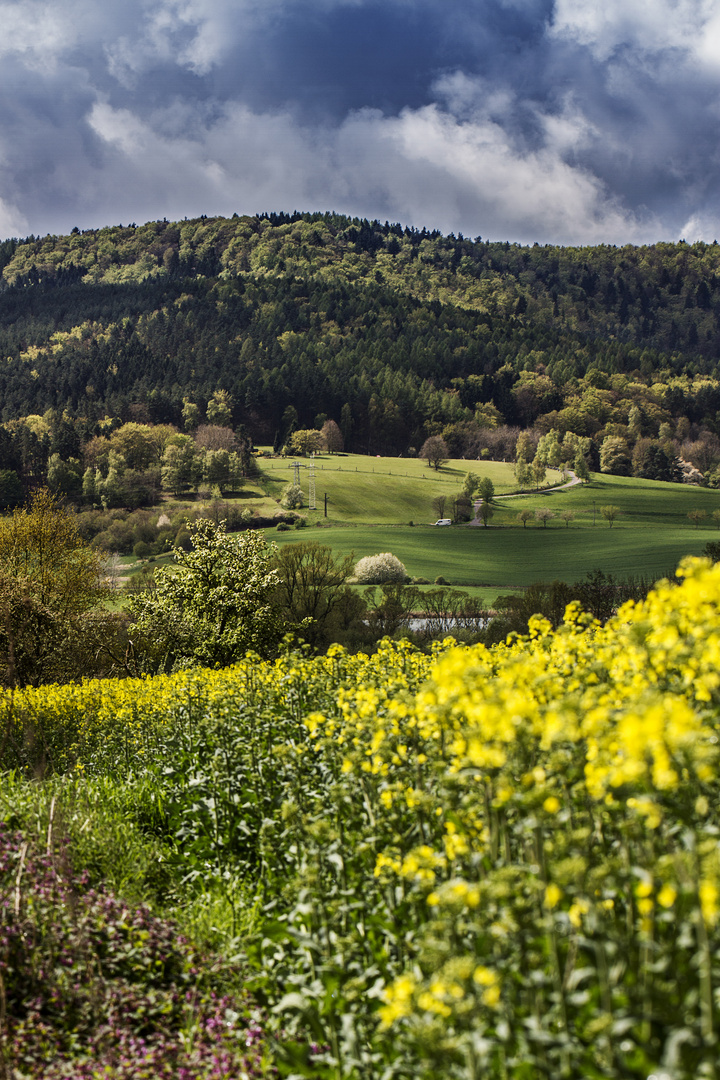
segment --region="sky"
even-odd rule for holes
[[[720,3],[716,0],[51,0],[0,0],[0,237],[36,235],[158,219],[300,210],[327,210],[495,240],[565,245],[720,239]]]

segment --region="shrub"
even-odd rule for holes
[[[192,541],[190,532],[186,527],[182,527],[178,531],[175,538],[175,546],[185,551],[190,551],[192,546]]]
[[[443,576],[439,576],[435,578],[434,584],[439,585],[446,585],[448,584],[447,579],[446,580]]]
[[[406,580],[407,576],[405,567],[399,559],[390,553],[386,552],[372,556],[368,556],[359,560],[355,567],[354,575],[357,581],[362,584],[381,584],[385,582],[402,582]]]
[[[302,490],[299,485],[291,483],[284,490],[281,501],[281,505],[284,509],[291,510],[301,508],[304,504],[304,498]]]
[[[290,530],[290,526],[282,520],[276,527],[276,531],[282,532]]]
[[[219,977],[232,988],[232,973],[193,948],[171,924],[153,915],[147,906],[134,907],[111,893],[91,889],[87,873],[73,874],[66,849],[38,851],[29,840],[0,824],[0,888],[6,898],[22,877],[22,889],[12,911],[7,901],[0,955],[3,990],[2,1042],[9,1059],[23,1065],[22,1075],[57,1080],[70,1076],[83,1080],[102,1075],[120,1080],[144,1076],[182,1076],[192,1080],[221,1075],[268,1076],[263,1064],[263,1032],[243,993],[218,994]]]
[[[146,558],[152,553],[152,549],[150,545],[144,541],[140,540],[133,546],[133,553],[136,558]]]

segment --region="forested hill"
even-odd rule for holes
[[[716,375],[720,350],[720,246],[663,243],[649,247],[562,248],[491,243],[328,214],[273,215],[257,217],[209,218],[104,229],[0,243],[0,394],[3,421],[57,409],[92,425],[105,416],[181,425],[184,400],[204,405],[218,388],[231,394],[234,425],[244,424],[257,441],[281,438],[287,421],[310,428],[322,414],[341,422],[349,449],[399,453],[449,425],[473,421],[526,426],[547,413],[562,417],[554,426],[592,435],[608,420],[583,413],[587,388],[610,390],[621,383],[662,384],[666,414],[715,425],[720,404]]]

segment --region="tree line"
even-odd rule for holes
[[[592,440],[589,466],[599,468],[602,443],[609,437],[625,439],[631,468],[643,476],[665,471],[657,445],[672,439],[678,455],[707,477],[720,461],[720,384],[715,367],[720,346],[720,251],[716,245],[661,244],[645,247],[566,248],[510,245],[327,214],[272,215],[162,222],[3,242],[0,246],[0,392],[5,422],[52,412],[93,435],[106,418],[182,427],[188,403],[203,413],[214,393],[223,391],[231,402],[231,427],[243,427],[255,441],[283,445],[293,430],[319,429],[328,418],[338,423],[347,450],[383,454],[417,452],[431,435],[444,437],[453,456],[499,456],[517,431],[572,433]]]
[[[267,658],[302,644],[316,652],[338,642],[353,650],[369,651],[385,636],[405,636],[421,643],[451,634],[463,641],[497,642],[513,631],[526,632],[530,615],[540,612],[558,626],[566,604],[577,599],[590,615],[604,622],[625,599],[645,596],[651,582],[621,581],[598,572],[573,587],[561,582],[531,587],[523,597],[499,597],[490,614],[476,598],[437,579],[435,588],[420,590],[421,579],[410,581],[401,563],[388,553],[354,563],[353,556],[335,557],[330,547],[314,542],[299,542],[276,549],[253,527],[231,536],[225,521],[202,515],[188,525],[186,544],[172,546],[173,563],[159,567],[118,606],[118,595],[103,551],[84,540],[75,515],[62,508],[47,489],[38,489],[28,504],[0,517],[0,685],[10,687],[70,682],[87,677],[136,676],[201,666],[221,669],[251,653]],[[421,613],[423,626],[413,629],[412,619]]]

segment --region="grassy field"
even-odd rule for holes
[[[674,484],[595,474],[591,484],[553,492],[542,492],[497,499],[492,523],[488,528],[466,525],[439,528],[427,525],[405,526],[338,525],[276,535],[279,544],[311,539],[330,545],[339,554],[354,553],[357,557],[389,550],[404,562],[409,574],[434,580],[440,575],[455,585],[472,586],[490,598],[498,589],[521,588],[539,580],[562,579],[572,583],[597,567],[620,576],[641,575],[654,578],[671,572],[684,554],[700,554],[708,540],[720,539],[720,534],[710,514],[720,507],[720,492]],[[551,509],[557,516],[544,527],[532,519],[525,528],[516,520],[519,510]],[[611,503],[621,510],[611,529],[602,515],[601,508]],[[708,516],[698,529],[686,517],[691,509],[703,509]],[[575,516],[567,525],[558,515],[567,509]]]
[[[331,546],[338,555],[353,552],[357,558],[389,550],[404,563],[409,574],[434,580],[441,575],[454,585],[470,585],[493,589],[524,587],[537,581],[557,578],[570,582],[580,579],[589,571],[599,568],[620,576],[639,575],[657,577],[670,573],[684,554],[700,554],[707,540],[717,537],[717,530],[693,529],[690,525],[635,528],[625,523],[610,530],[604,521],[602,526],[563,527],[491,527],[487,529],[468,527],[438,529],[430,526],[402,527],[333,527],[272,535],[279,545],[310,539]]]
[[[316,461],[316,510],[302,509],[310,528],[281,534],[269,529],[266,536],[282,545],[310,539],[331,546],[337,554],[360,557],[389,550],[404,562],[412,577],[445,578],[452,584],[466,587],[489,602],[502,590],[523,587],[540,580],[562,579],[571,582],[598,568],[619,576],[638,575],[655,578],[671,572],[684,554],[700,554],[708,540],[720,539],[720,532],[711,516],[720,506],[720,492],[685,485],[594,474],[591,483],[562,490],[517,494],[512,464],[497,462],[451,461],[436,472],[417,459],[377,458],[325,455]],[[436,519],[431,500],[440,493],[452,498],[459,491],[468,470],[491,478],[496,488],[494,515],[488,529],[469,524],[440,528],[428,524]],[[276,501],[293,475],[289,460],[263,458],[260,462],[263,474],[249,499],[237,501],[269,517],[279,508]],[[520,510],[550,509],[555,516],[545,527],[532,518],[524,528],[516,519]],[[142,563],[130,557],[123,560],[121,573],[124,578],[140,571]],[[620,508],[612,529],[602,515],[602,508],[610,504]],[[696,508],[708,515],[696,529],[686,515]],[[307,502],[308,477],[306,464],[299,474]],[[548,472],[548,483],[562,483],[561,474]],[[559,514],[569,510],[573,519],[566,524]],[[324,517],[324,494],[328,494],[328,518]]]
[[[451,460],[439,470],[429,469],[425,462],[418,459],[378,458],[356,455],[339,456],[324,455],[316,459],[315,475],[317,511],[303,511],[311,523],[324,516],[324,495],[328,496],[328,517],[332,520],[384,524],[406,524],[410,521],[430,523],[438,517],[431,504],[435,496],[444,495],[450,500],[459,493],[468,472],[492,479],[497,494],[517,491],[512,463]],[[293,476],[292,459],[260,459],[266,491],[279,498],[284,488]],[[300,482],[306,497],[308,490],[308,462],[301,459]],[[560,474],[556,471],[548,471],[548,482],[560,482]]]

